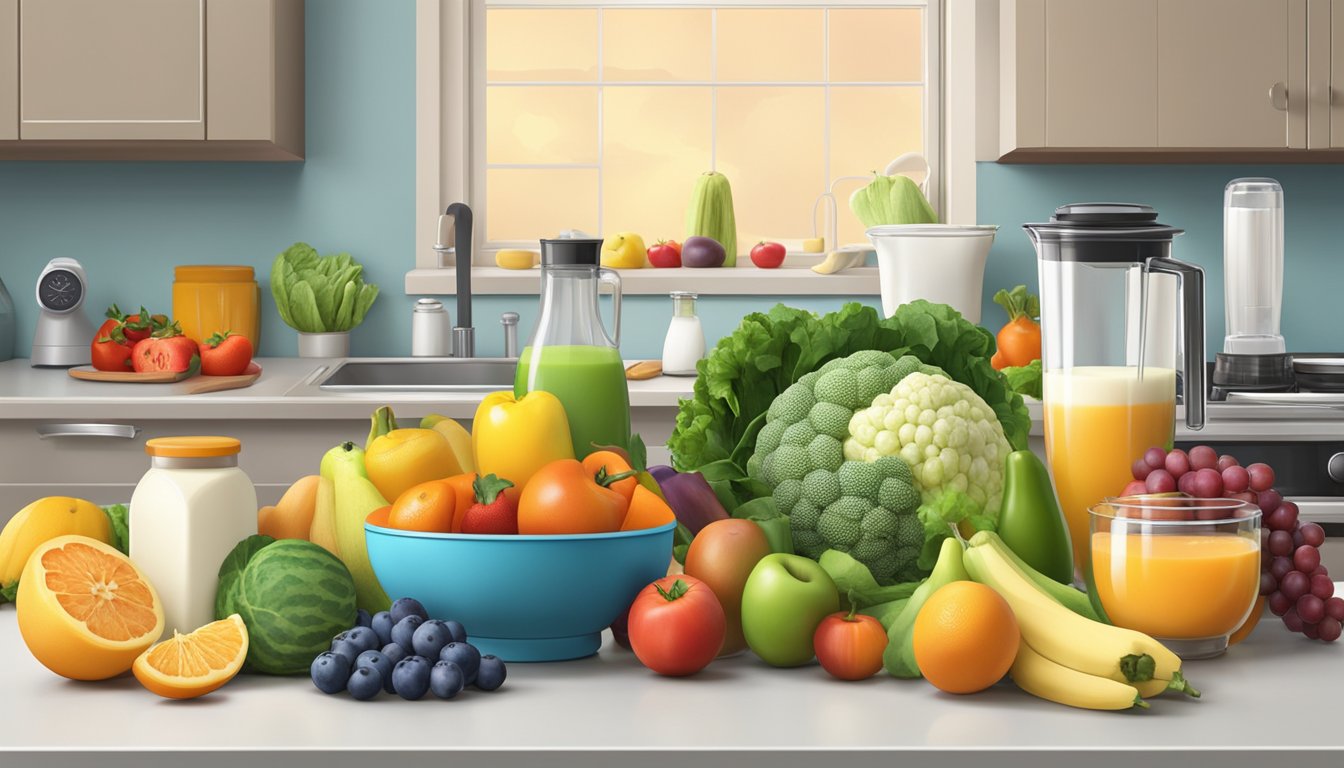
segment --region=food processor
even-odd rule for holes
[[[1212,379],[1211,400],[1225,400],[1228,392],[1286,392],[1294,390],[1293,362],[1280,331],[1282,300],[1284,232],[1282,187],[1271,178],[1237,178],[1226,184],[1224,200],[1224,265],[1226,332],[1223,351],[1216,355]]]

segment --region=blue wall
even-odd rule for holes
[[[1225,323],[1222,260],[1222,210],[1224,185],[1235,177],[1268,176],[1279,180],[1285,193],[1285,244],[1283,332],[1289,351],[1330,351],[1340,349],[1344,312],[1340,289],[1344,284],[1344,241],[1341,217],[1344,213],[1344,165],[1107,165],[1039,166],[980,163],[977,170],[977,211],[980,222],[1002,225],[986,268],[983,319],[994,328],[1006,317],[989,299],[998,287],[1037,283],[1035,254],[1019,224],[1047,220],[1057,205],[1073,202],[1116,201],[1145,203],[1156,207],[1162,222],[1187,230],[1173,244],[1173,257],[1200,265],[1206,271],[1208,356],[1222,349]]]

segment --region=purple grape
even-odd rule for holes
[[[1304,575],[1313,571],[1320,565],[1320,554],[1318,549],[1309,545],[1304,544],[1296,549],[1293,554],[1293,563],[1296,570],[1303,572]]]
[[[1139,481],[1144,481],[1152,469],[1143,458],[1138,458],[1133,464],[1131,469],[1133,478]]]
[[[1300,532],[1303,538],[1303,543],[1314,547],[1320,547],[1324,543],[1325,535],[1323,528],[1316,523],[1312,522],[1304,523],[1300,528]],[[1285,506],[1292,503],[1288,502]],[[1295,509],[1297,505],[1293,505]]]
[[[1225,489],[1230,492],[1241,492],[1246,491],[1249,487],[1249,473],[1245,468],[1238,466],[1232,466],[1222,471],[1221,475]]]
[[[1274,556],[1281,556],[1286,557],[1292,554],[1293,550],[1291,534],[1281,530],[1275,530],[1270,534],[1268,545],[1268,551]]]
[[[1224,490],[1221,475],[1214,469],[1201,469],[1194,473],[1195,478],[1191,483],[1195,496],[1202,498],[1221,498]]]
[[[1272,613],[1277,616],[1284,616],[1288,610],[1292,607],[1293,603],[1279,591],[1274,591],[1269,594],[1267,602]]]
[[[1334,586],[1333,582],[1328,575],[1317,574],[1310,577],[1310,593],[1319,599],[1323,601],[1330,599],[1334,593]]]
[[[1309,576],[1314,577],[1318,575],[1328,576],[1328,569],[1323,565],[1319,566],[1310,573]]]
[[[1258,494],[1252,491],[1243,491],[1241,492],[1233,492],[1225,494],[1229,498],[1236,499],[1254,505],[1258,506]]]
[[[1325,601],[1325,610],[1328,617],[1338,621],[1344,622],[1344,598],[1336,596]]]
[[[1280,493],[1272,489],[1262,491],[1258,491],[1258,504],[1263,514],[1269,514],[1281,507],[1284,502]]]
[[[1177,478],[1177,490],[1180,492],[1190,496],[1195,496],[1194,489],[1194,483],[1197,472],[1188,472]]]
[[[1223,455],[1218,458],[1214,468],[1221,472],[1232,466],[1239,466],[1238,460],[1234,457],[1230,455]]]
[[[1305,594],[1297,601],[1295,606],[1298,614],[1305,623],[1315,624],[1325,618],[1324,601],[1312,594]]]
[[[1267,572],[1262,572],[1260,579],[1260,590],[1259,594],[1263,596],[1267,596],[1275,592],[1278,585],[1277,581],[1272,575]]]
[[[1254,490],[1258,492],[1266,491],[1272,487],[1275,481],[1275,474],[1273,469],[1269,465],[1257,462],[1246,467],[1250,480],[1250,487]]]
[[[1294,528],[1291,535],[1293,542],[1294,549],[1305,545],[1305,539],[1300,529]]]
[[[1304,623],[1294,607],[1290,607],[1282,616],[1283,622],[1288,629],[1293,632],[1302,632],[1304,629]]]
[[[1304,572],[1293,570],[1279,580],[1279,589],[1288,601],[1295,602],[1310,591],[1311,586],[1309,577]]]
[[[1327,617],[1317,624],[1317,630],[1320,640],[1327,642],[1333,642],[1340,638],[1341,632],[1341,622],[1333,617]]]
[[[1315,640],[1320,638],[1318,625],[1316,624],[1303,621],[1301,633],[1309,639]]]
[[[1271,563],[1269,571],[1280,583],[1286,574],[1293,570],[1292,559],[1288,557],[1275,557]]]
[[[1188,456],[1191,469],[1196,470],[1207,468],[1216,468],[1218,463],[1218,456],[1215,450],[1209,446],[1205,445],[1200,445],[1193,448],[1189,451]]]
[[[1148,476],[1145,481],[1145,486],[1149,493],[1164,493],[1173,492],[1177,490],[1175,478],[1168,472],[1164,469],[1154,469]]]
[[[1182,449],[1175,449],[1166,455],[1164,465],[1165,469],[1174,477],[1178,478],[1191,470],[1191,467],[1188,455]]]
[[[1293,524],[1296,520],[1297,509],[1296,505],[1289,502],[1285,502],[1275,509],[1266,514],[1263,521],[1265,527],[1273,531],[1287,533],[1291,536]]]
[[[1166,452],[1160,447],[1152,447],[1145,452],[1143,458],[1146,463],[1154,470],[1161,469],[1165,467]]]

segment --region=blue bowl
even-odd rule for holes
[[[586,657],[596,653],[601,643],[601,632],[627,609],[640,590],[666,573],[672,551],[675,522],[653,529],[595,534],[553,535],[481,535],[426,533],[388,528],[365,522],[366,544],[372,567],[386,593],[394,598],[406,596],[420,600],[431,617],[462,621],[473,645],[506,661],[555,661]]]

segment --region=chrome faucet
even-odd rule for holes
[[[449,205],[439,218],[438,235],[434,249],[439,255],[439,265],[443,267],[444,255],[455,254],[457,308],[457,323],[452,330],[452,356],[457,357],[474,357],[474,328],[472,324],[471,272],[472,266],[472,211],[466,203],[456,202]]]

